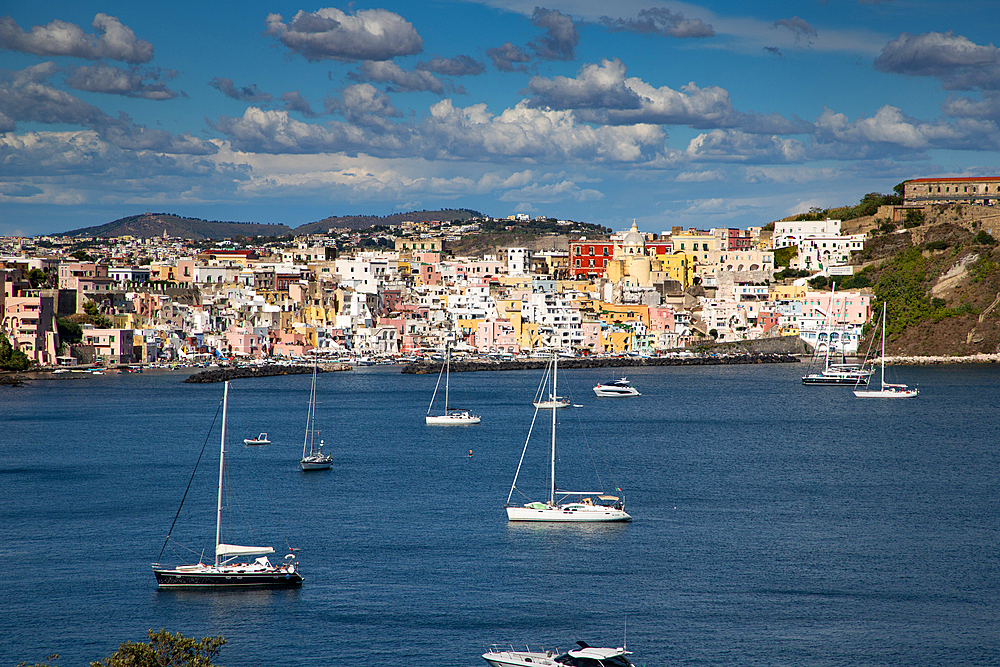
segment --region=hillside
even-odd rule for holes
[[[406,221],[417,222],[429,221],[448,222],[457,220],[464,221],[474,217],[484,217],[480,212],[465,209],[448,209],[435,211],[414,211],[383,216],[360,215],[338,216],[331,216],[319,221],[299,226],[293,230],[295,234],[326,234],[332,229],[345,229],[358,230],[380,225],[398,225]]]
[[[945,356],[1000,352],[1000,274],[995,236],[1000,238],[1000,213],[987,207],[935,206],[925,214],[924,224],[889,232],[879,232],[877,221],[855,220],[852,231],[866,230],[871,235],[857,259],[856,276],[841,282],[845,288],[870,286],[878,308],[883,300],[888,304],[887,354],[911,356]],[[866,340],[861,349],[869,347]]]
[[[110,238],[124,236],[147,238],[166,235],[171,237],[198,240],[232,238],[236,236],[283,236],[293,232],[287,225],[209,221],[161,213],[147,213],[117,220],[98,226],[84,228],[63,233],[67,237],[99,237]]]
[[[144,238],[166,235],[177,238],[197,240],[233,238],[237,236],[252,237],[259,236],[272,237],[289,235],[324,234],[333,229],[365,229],[378,225],[398,225],[405,221],[442,221],[465,220],[482,215],[478,212],[469,210],[442,210],[438,211],[419,211],[395,214],[383,217],[358,215],[329,217],[319,221],[305,224],[293,229],[283,224],[267,224],[224,221],[209,221],[163,213],[148,213],[124,218],[101,225],[74,230],[62,235],[73,237],[109,237],[132,236]]]

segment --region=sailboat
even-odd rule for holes
[[[450,362],[451,356],[450,347],[446,345],[446,355],[432,397],[425,420],[427,425],[472,425],[481,423],[481,417],[466,410],[454,410],[449,407],[450,393]],[[438,416],[431,414],[443,374],[445,381],[445,401],[444,412]]]
[[[824,362],[824,369],[819,372],[809,373],[801,378],[804,385],[822,385],[829,386],[833,385],[866,386],[873,371],[861,365],[846,363],[846,359],[842,359],[841,363],[830,363],[830,351],[833,346],[832,342],[828,340]],[[831,303],[826,325],[828,336],[832,334],[835,297],[835,283],[831,291]]]
[[[556,392],[555,387],[557,380],[557,368],[558,352],[554,352],[552,362],[548,364],[533,401],[533,405],[538,409],[552,409],[567,408],[571,406],[571,401],[567,398],[558,396]]]
[[[160,562],[152,563],[152,569],[160,588],[207,588],[292,587],[299,586],[303,583],[294,554],[288,554],[280,565],[272,565],[266,555],[274,553],[273,547],[235,545],[222,542],[223,485],[225,477],[226,429],[228,414],[229,381],[226,381],[224,390],[216,523],[215,556],[214,563],[210,564],[200,561],[196,564],[173,567],[161,567]],[[164,547],[171,538],[169,532]],[[258,556],[253,561],[247,560],[253,556]]]
[[[537,406],[532,423],[505,506],[509,521],[580,522],[627,522],[632,520],[631,516],[624,511],[624,500],[612,495],[605,495],[603,491],[578,492],[558,489],[556,482],[556,427],[557,423],[556,410],[552,409],[550,463],[549,495],[547,500],[530,502],[520,506],[511,504],[510,500],[514,492],[535,421],[541,408]],[[556,355],[554,355],[553,368],[552,395],[556,396]],[[567,497],[581,497],[578,502],[563,502]]]
[[[315,445],[315,435],[316,389],[318,361],[314,360],[314,366],[307,412],[307,418],[302,457],[300,463],[301,469],[305,471],[330,469],[332,465],[332,455],[322,453],[322,448],[324,443],[321,438],[319,445]]]
[[[855,396],[861,398],[910,398],[918,395],[918,390],[915,388],[909,388],[904,384],[893,384],[885,382],[885,345],[886,323],[886,303],[883,301],[883,310],[881,326],[881,354],[880,358],[881,364],[880,387],[878,390],[872,389],[859,389],[854,391]]]

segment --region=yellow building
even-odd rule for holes
[[[643,323],[647,328],[649,325],[649,309],[647,305],[638,304],[632,305],[618,305],[606,303],[601,303],[598,315],[599,319],[611,325],[628,323],[638,321]]]
[[[671,254],[656,255],[656,258],[661,264],[663,272],[671,279],[680,283],[682,289],[686,289],[693,284],[695,263],[692,258],[685,252],[677,251]]]

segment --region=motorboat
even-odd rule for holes
[[[504,649],[494,646],[482,656],[491,667],[531,667],[544,666],[561,667],[565,666],[576,667],[634,667],[626,657],[632,653],[623,647],[615,648],[606,648],[592,647],[582,641],[578,641],[579,648],[563,653],[551,650],[535,652],[529,650],[519,651],[512,649]]]
[[[247,446],[261,446],[271,444],[271,442],[268,438],[268,434],[266,432],[262,432],[255,438],[250,438],[244,439],[244,444]]]
[[[535,414],[521,456],[505,506],[509,521],[560,522],[629,522],[633,519],[624,509],[625,503],[623,497],[606,494],[602,491],[570,491],[558,488],[556,481],[556,438],[557,414],[554,408],[551,412],[551,440],[549,460],[549,478],[547,482],[548,493],[545,501],[531,501],[522,505],[510,504],[515,490],[525,495],[517,486],[518,478],[539,412],[542,408],[536,406]],[[557,356],[553,355],[552,366],[552,395],[556,395],[557,383]],[[578,499],[567,503],[567,498],[578,498]]]
[[[294,553],[287,554],[283,562],[273,566],[267,556],[275,552],[271,546],[243,546],[223,542],[223,508],[226,448],[226,428],[228,413],[229,382],[227,381],[224,389],[217,505],[216,510],[215,555],[213,564],[200,561],[195,564],[172,567],[162,566],[157,562],[151,565],[159,588],[286,588],[300,586],[303,581]],[[169,542],[172,526],[158,560]]]
[[[626,377],[623,377],[619,380],[605,384],[599,383],[593,389],[597,397],[617,397],[636,396],[641,395],[637,389],[633,387]]]

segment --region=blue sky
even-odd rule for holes
[[[677,3],[646,0],[531,2],[516,0],[362,1],[334,6],[258,2],[13,2],[0,11],[0,236],[57,233],[148,211],[204,218],[302,225],[328,216],[458,207],[500,216],[522,212],[627,228],[634,218],[642,230],[756,226],[807,209],[856,203],[866,192],[886,192],[907,177],[1000,175],[1000,50],[991,43],[1000,26],[995,2],[872,0]]]

